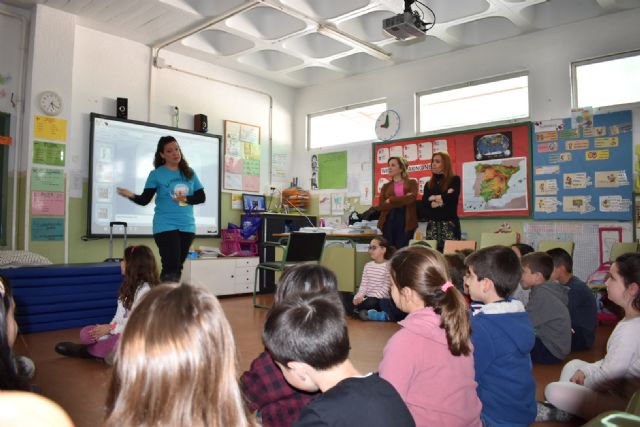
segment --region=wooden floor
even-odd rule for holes
[[[19,338],[16,344],[16,353],[26,355],[33,359],[37,368],[34,383],[42,389],[42,393],[60,404],[70,415],[77,427],[98,427],[103,419],[105,398],[112,368],[104,364],[86,360],[67,358],[56,354],[53,349],[58,341],[78,341],[79,328],[71,329],[31,334]],[[221,298],[222,306],[232,326],[236,339],[238,349],[239,365],[241,372],[247,369],[254,358],[262,351],[261,332],[266,313],[265,309],[254,309],[249,296]],[[399,327],[396,323],[368,322],[349,319],[349,332],[352,346],[351,357],[356,367],[362,372],[376,371],[382,356],[382,350],[389,337],[395,333]],[[598,330],[596,344],[591,351],[571,354],[570,358],[579,358],[589,361],[599,360],[604,354],[607,339],[612,329],[610,326],[601,326]],[[537,399],[542,399],[545,385],[559,377],[561,366],[534,365],[534,373],[537,384]],[[535,426],[571,426],[580,424],[536,423]]]

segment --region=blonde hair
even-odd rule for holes
[[[444,329],[446,334],[449,350],[455,356],[471,354],[470,339],[470,326],[469,315],[466,302],[459,290],[452,286],[442,291],[442,285],[450,281],[446,261],[441,253],[422,246],[417,245],[404,248],[395,253],[391,260],[390,271],[392,286],[396,286],[400,290],[405,287],[412,289],[420,296],[426,307],[432,307],[441,318],[440,327]]]
[[[191,426],[198,427],[255,426],[253,418],[248,415],[236,378],[237,366],[236,348],[231,328],[216,297],[203,289],[184,284],[170,284],[154,287],[138,304],[130,316],[118,348],[107,401],[107,415],[104,426]]]
[[[401,171],[401,176],[404,180],[408,180],[409,179],[408,170],[408,166],[409,168],[408,161],[403,157],[393,156],[388,159],[387,164],[389,165],[390,161],[395,159],[400,167],[402,172]]]

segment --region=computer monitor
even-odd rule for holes
[[[242,194],[243,208],[245,212],[249,213],[266,212],[266,199],[264,195],[258,194],[246,194]]]

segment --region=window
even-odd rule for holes
[[[308,134],[309,148],[312,149],[366,141],[372,141],[376,139],[375,130],[375,121],[382,112],[386,110],[386,102],[376,102],[345,107],[338,110],[308,115]]]
[[[573,63],[572,67],[573,103],[575,108],[590,107],[597,107],[640,102],[640,84],[638,80],[640,73],[640,50],[623,54],[609,56],[592,60]]]
[[[516,75],[504,76],[494,79],[468,83],[460,86],[419,93],[417,101],[418,107],[419,132],[423,133],[446,129],[467,127],[475,125],[502,122],[507,122],[529,118],[528,75],[520,73]]]

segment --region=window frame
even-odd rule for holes
[[[640,56],[640,49],[636,49],[630,51],[620,52],[578,61],[571,62],[570,74],[571,84],[571,108],[573,109],[582,108],[578,106],[578,92],[577,67],[587,65],[610,61],[627,57]],[[624,109],[632,109],[640,107],[640,100],[630,103],[616,104],[612,104],[593,107],[595,111],[616,111]]]
[[[481,79],[472,80],[467,82],[451,85],[444,86],[415,93],[416,118],[415,125],[416,135],[420,136],[425,135],[433,135],[487,127],[500,126],[520,123],[531,120],[531,90],[529,82],[529,69],[509,73]],[[468,87],[476,86],[524,76],[527,76],[527,98],[528,112],[527,116],[510,119],[475,123],[461,126],[442,128],[420,132],[421,118],[420,98],[423,96]]]
[[[383,104],[385,108],[381,111],[386,111],[388,108],[388,103],[386,98],[379,98],[381,99],[372,100],[335,108],[313,113],[306,114],[306,147],[307,151],[316,150],[322,150],[331,149],[339,147],[353,146],[359,144],[367,143],[376,141],[377,138],[354,141],[334,145],[311,147],[311,119],[315,117],[323,116],[356,109],[378,104]],[[371,127],[374,128],[375,120]]]

